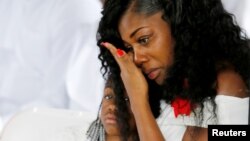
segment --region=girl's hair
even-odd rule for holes
[[[98,32],[98,45],[100,48],[99,58],[102,63],[102,70],[104,76],[108,75],[112,76],[112,80],[116,85],[114,90],[117,95],[122,95],[124,88],[120,75],[120,68],[108,50],[100,45],[101,41],[110,42],[126,51],[121,38],[118,28],[119,22],[122,16],[129,8],[135,12],[150,16],[158,12],[163,12],[162,19],[166,21],[170,26],[172,36],[175,40],[174,55],[174,63],[170,69],[164,84],[162,87],[163,93],[163,98],[166,102],[170,102],[177,96],[184,98],[190,99],[192,104],[199,105],[201,108],[201,116],[204,105],[203,102],[210,97],[214,106],[213,113],[216,107],[214,100],[216,93],[216,88],[215,84],[217,77],[217,73],[222,70],[227,68],[228,64],[233,67],[234,70],[241,75],[249,90],[250,87],[250,49],[247,43],[247,37],[236,23],[233,15],[224,10],[223,6],[220,0],[107,0],[104,5],[104,8],[102,12],[103,16],[100,22]],[[155,118],[159,113],[159,107],[151,106],[153,113],[156,112]],[[149,93],[149,97],[153,97],[157,94],[150,84],[149,88],[153,90]],[[118,102],[118,111],[122,111],[123,105]],[[186,79],[188,83],[188,87],[183,87],[183,84]],[[155,99],[152,103],[158,103],[160,99]],[[203,115],[198,119],[203,120]]]
[[[122,89],[118,91],[122,93],[122,95],[118,95],[114,92],[115,94],[115,104],[117,107],[120,103],[121,105],[120,109],[118,109],[116,113],[118,122],[118,127],[120,131],[120,135],[121,135],[123,141],[127,141],[128,139],[128,137],[132,136],[132,140],[135,141],[139,141],[139,137],[137,131],[137,129],[132,129],[136,127],[131,127],[130,124],[130,120],[132,117],[130,111],[129,113],[129,108],[124,98],[125,89]],[[101,102],[99,109],[98,115],[96,119],[91,124],[87,132],[87,136],[92,140],[90,141],[105,141],[105,130],[102,124],[99,116],[101,109],[102,104]],[[111,88],[114,90],[115,86],[115,84],[113,81],[111,76],[109,76],[105,84],[105,88]],[[120,112],[119,113],[120,110],[124,110]]]
[[[100,104],[98,112],[98,116],[97,117],[90,125],[86,133],[87,138],[91,141],[105,141],[105,130],[102,123],[101,124],[101,120],[99,116],[99,115],[101,108],[101,104]]]

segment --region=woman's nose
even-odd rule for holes
[[[148,60],[145,52],[142,48],[135,48],[134,51],[133,57],[134,63],[138,66],[136,67],[141,67],[143,63],[147,61]]]

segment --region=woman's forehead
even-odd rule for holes
[[[105,94],[109,93],[113,93],[113,89],[110,87],[105,87],[104,92]]]
[[[154,27],[159,27],[159,25],[157,25],[163,21],[160,20],[164,20],[162,18],[162,12],[158,12],[152,15],[148,16],[144,14],[142,14],[131,12],[129,12],[125,14],[121,19],[118,26],[119,31],[122,35],[122,36],[126,35],[127,36],[122,38],[129,38],[132,33],[138,29],[145,28],[145,27],[149,28],[151,27],[156,28]],[[160,22],[157,22],[158,21]]]

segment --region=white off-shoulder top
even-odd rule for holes
[[[190,116],[178,116],[177,119],[174,115],[174,112],[172,106],[162,101],[161,106],[162,111],[161,115],[157,118],[157,122],[160,127],[163,134],[166,140],[171,141],[181,141],[185,132],[186,128],[186,126],[196,126],[208,128],[208,125],[223,124],[227,124],[244,125],[248,124],[248,115],[249,101],[249,97],[245,98],[241,98],[230,96],[221,95],[217,95],[215,99],[215,102],[217,106],[216,110],[216,118],[213,113],[213,108],[210,100],[209,99],[205,102],[204,103],[204,112],[203,110],[204,119],[202,123],[200,125],[197,121],[193,113],[192,112]]]

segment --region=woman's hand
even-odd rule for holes
[[[159,141],[163,141],[165,139],[164,138],[161,132],[151,111],[151,109],[148,100],[148,84],[142,72],[135,64],[131,58],[133,56],[131,56],[127,54],[122,50],[118,49],[111,44],[106,42],[101,44],[106,47],[111,53],[114,57],[118,64],[121,70],[121,77],[124,84],[129,97],[130,101],[131,108],[134,115],[139,135],[141,141],[155,140]],[[147,128],[145,128],[145,125],[147,125]]]
[[[111,44],[107,42],[101,44],[109,50],[117,62],[120,68],[121,72],[121,77],[124,84],[130,100],[132,105],[134,101],[135,102],[138,102],[139,98],[141,101],[141,99],[148,100],[148,85],[146,80],[141,70],[137,67],[133,61],[132,56],[128,54],[124,51],[120,49],[118,49],[114,46]]]

